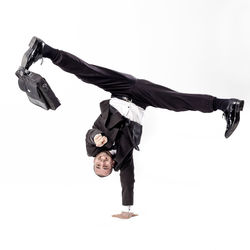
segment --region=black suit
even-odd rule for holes
[[[137,123],[132,122],[127,119],[120,114],[116,109],[109,105],[109,100],[106,100],[100,103],[101,115],[98,117],[93,126],[86,134],[86,147],[88,155],[95,157],[98,153],[112,149],[114,144],[116,148],[117,152],[113,159],[115,160],[115,164],[114,169],[116,171],[120,170],[120,177],[122,189],[122,205],[133,205],[134,174],[133,153],[133,148],[139,145],[139,141],[134,141],[132,134],[134,130],[130,130],[135,126],[130,126],[131,124],[135,125],[140,134],[138,137],[140,139],[141,132],[143,127]],[[93,139],[95,135],[100,133],[108,137],[108,142],[102,147],[96,147]]]
[[[75,75],[83,81],[97,86],[117,97],[125,96],[131,99],[137,105],[145,109],[150,106],[167,109],[175,111],[197,110],[203,112],[213,112],[213,103],[214,97],[209,95],[180,93],[164,86],[158,85],[144,79],[138,79],[130,75],[87,63],[79,58],[65,51],[58,50],[55,57],[51,58],[54,64],[66,71]],[[86,140],[87,152],[89,156],[95,156],[101,151],[111,149],[114,142],[118,146],[115,158],[116,163],[115,170],[120,172],[122,191],[123,205],[133,205],[133,199],[134,173],[134,167],[132,153],[139,143],[141,132],[136,123],[130,122],[125,118],[115,109],[110,106],[108,101],[101,102],[101,114],[95,122],[92,129],[87,132]],[[97,148],[93,141],[93,136],[100,132],[104,134],[108,137],[108,143],[103,147]],[[131,130],[131,123],[133,128]]]

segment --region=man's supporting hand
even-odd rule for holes
[[[112,215],[112,217],[114,217],[122,219],[129,219],[135,216],[138,216],[138,214],[135,214],[131,212],[123,212],[119,214]]]
[[[96,145],[96,147],[101,147],[106,144],[108,140],[106,136],[102,136],[101,134],[97,134],[96,136],[95,134],[94,141]]]

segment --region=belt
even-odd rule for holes
[[[127,102],[133,102],[132,99],[124,96],[119,98]]]
[[[138,106],[144,109],[145,110],[147,106],[145,105],[144,104],[132,99],[132,98],[125,96],[113,95],[112,93],[111,97],[114,97],[125,101],[133,103]]]

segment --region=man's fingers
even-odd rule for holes
[[[137,216],[139,215],[137,214],[132,214],[132,217]]]
[[[104,144],[108,142],[106,141],[108,141],[106,136],[103,136],[103,140]]]
[[[95,144],[97,144],[99,139],[103,136],[100,134],[98,134],[94,136],[94,140]]]
[[[97,137],[97,135],[94,139],[95,143],[97,147],[100,147],[107,143],[108,140],[106,136],[101,136]]]
[[[103,135],[100,134],[96,134],[94,137],[94,141],[95,140],[99,138]]]
[[[132,217],[138,216],[138,214],[131,213],[125,212],[120,213],[122,214],[116,214],[111,216],[114,217],[122,219],[128,219]]]
[[[96,144],[101,144],[103,141],[103,137],[101,136],[102,137],[98,137],[96,140]]]
[[[112,217],[121,218],[119,219],[124,219],[123,215],[121,214],[114,214],[116,215],[112,215]]]
[[[103,141],[102,137],[98,137],[96,140],[96,143],[101,143],[102,139]]]
[[[122,215],[123,214],[118,214],[116,215],[112,215],[112,217],[115,217],[121,219],[129,219],[130,217]]]
[[[107,141],[107,137],[104,136],[100,138],[98,142],[102,145],[104,145]]]

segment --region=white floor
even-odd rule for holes
[[[1,44],[1,88],[0,95],[1,117],[0,144],[1,148],[0,167],[0,250],[32,249],[41,250],[70,249],[156,249],[229,250],[237,249],[246,250],[250,248],[250,204],[249,200],[250,184],[249,156],[250,122],[249,109],[250,93],[249,80],[250,52],[249,48],[250,34],[248,29],[250,5],[248,1],[182,1],[91,1],[53,1],[36,4],[32,1],[16,1],[3,4],[0,17],[2,33]],[[219,97],[234,97],[246,100],[239,126],[231,138],[225,140],[224,135],[226,123],[220,111],[207,114],[196,112],[178,112],[149,108],[145,112],[141,152],[134,152],[136,181],[135,186],[135,205],[133,209],[140,216],[127,220],[119,220],[110,216],[121,211],[121,191],[118,172],[107,178],[96,178],[92,168],[92,159],[87,157],[85,147],[85,134],[99,114],[99,102],[110,97],[108,93],[82,82],[74,76],[62,71],[45,58],[43,65],[35,64],[31,69],[45,77],[63,105],[55,111],[46,111],[31,104],[18,87],[15,72],[30,39],[33,35],[39,36],[51,45],[75,54],[88,62],[131,74],[171,88],[181,92],[210,94]]]

